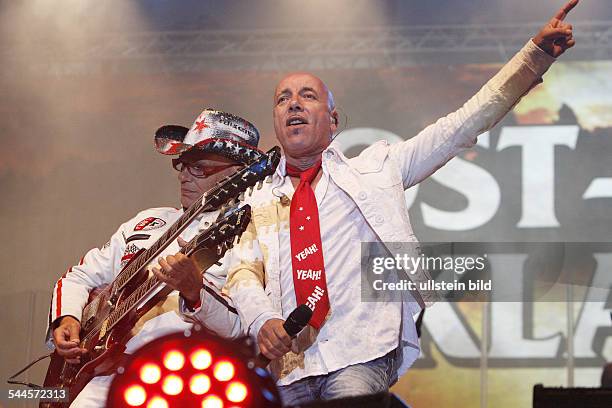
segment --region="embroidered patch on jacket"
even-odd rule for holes
[[[126,246],[123,255],[121,259],[120,266],[121,269],[125,267],[127,264],[134,256],[140,249],[139,247],[131,243]]]
[[[162,227],[167,223],[165,221],[159,218],[153,217],[149,217],[141,221],[134,227],[134,231],[146,231],[151,230]]]

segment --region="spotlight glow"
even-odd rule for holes
[[[163,398],[159,396],[155,396],[157,397],[152,398],[147,405],[147,408],[169,408],[168,402]]]
[[[228,400],[232,402],[238,403],[244,401],[246,398],[248,393],[247,388],[244,384],[240,382],[235,381],[230,383],[226,390],[226,395]]]
[[[211,366],[212,361],[212,357],[209,351],[202,349],[198,349],[191,354],[190,359],[192,365],[195,369],[202,370],[206,369]]]
[[[206,393],[210,390],[211,384],[210,378],[204,374],[195,374],[190,380],[189,386],[192,393],[198,395],[202,395]]]
[[[160,367],[155,364],[151,363],[146,363],[148,364],[143,365],[140,371],[140,378],[144,383],[149,384],[155,384],[160,380],[161,376],[161,371]]]
[[[215,365],[214,370],[214,376],[217,380],[222,381],[228,381],[232,379],[234,375],[235,371],[234,365],[228,361],[221,361]]]
[[[169,370],[173,371],[177,371],[183,368],[185,362],[185,358],[182,352],[175,350],[173,350],[166,353],[163,360],[165,367]]]
[[[181,393],[183,389],[183,381],[179,376],[171,374],[166,377],[163,382],[162,386],[162,390],[168,395],[177,395]]]
[[[202,408],[223,408],[224,405],[223,402],[218,396],[214,395],[211,395],[207,397],[202,401]]]
[[[147,396],[145,390],[142,386],[138,385],[132,385],[125,390],[124,394],[124,398],[127,404],[131,406],[138,406],[142,405],[145,401]]]

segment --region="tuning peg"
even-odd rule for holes
[[[247,190],[247,194],[249,197],[252,196],[254,188],[253,187],[253,186],[249,187]]]
[[[261,190],[263,186],[263,181],[260,180],[257,184],[257,190]]]
[[[270,175],[265,178],[265,182],[269,184],[272,183],[273,179],[271,175]]]
[[[245,195],[244,192],[241,192],[238,197],[238,201],[243,201],[245,199]]]

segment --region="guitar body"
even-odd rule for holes
[[[41,402],[38,406],[49,408],[67,408],[89,381],[96,376],[111,374],[123,356],[124,344],[129,338],[130,330],[134,323],[135,312],[125,318],[110,331],[106,332],[104,322],[108,320],[111,314],[118,304],[134,290],[146,277],[144,272],[131,281],[119,294],[113,294],[113,283],[95,289],[91,291],[88,302],[84,308],[82,318],[83,324],[79,335],[81,340],[80,347],[86,349],[87,353],[81,357],[80,363],[76,364],[67,363],[64,358],[55,352],[51,356],[51,360],[42,386],[46,387],[66,388],[68,392],[69,402]],[[137,253],[132,260],[137,258]]]

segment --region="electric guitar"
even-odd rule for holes
[[[88,351],[78,364],[67,363],[63,356],[53,352],[44,384],[45,387],[53,387],[66,388],[70,401],[66,403],[41,403],[40,407],[67,407],[94,376],[111,374],[124,356],[125,345],[131,337],[131,330],[139,319],[161,300],[167,297],[173,290],[154,276],[154,275],[136,278],[133,290],[121,292],[114,305],[106,304],[98,305],[102,310],[99,314],[83,322],[80,334],[80,347]],[[194,260],[200,270],[205,270],[221,259],[246,228],[250,220],[250,205],[232,208],[223,215],[209,228],[199,234],[179,251]]]

